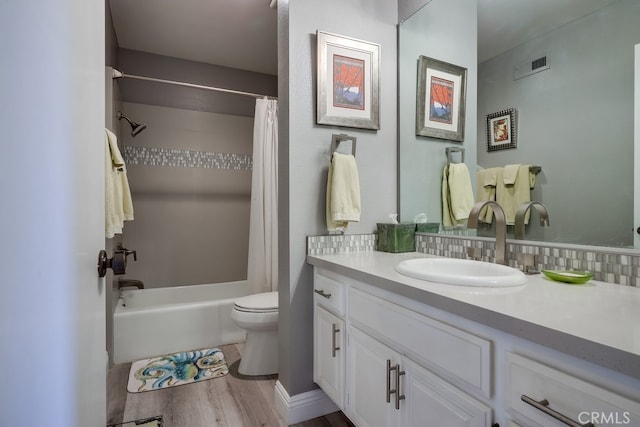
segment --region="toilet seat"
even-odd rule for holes
[[[275,292],[271,292],[255,294],[243,297],[235,301],[234,305],[234,309],[238,311],[252,313],[272,313],[278,311],[278,291]]]

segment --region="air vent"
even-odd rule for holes
[[[514,76],[514,81],[531,75],[543,71],[548,70],[550,67],[547,62],[547,55],[515,65],[513,70]]]

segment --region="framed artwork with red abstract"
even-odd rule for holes
[[[379,75],[380,45],[348,37],[324,32],[317,30],[317,123],[322,124],[369,129],[379,129]]]
[[[464,131],[466,96],[466,83],[467,69],[465,68],[424,56],[420,56],[418,60],[418,72],[416,122],[416,135],[463,142],[464,138]]]

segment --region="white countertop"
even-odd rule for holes
[[[396,254],[374,251],[329,255],[309,255],[306,260],[314,266],[334,271],[365,283],[379,287],[514,335],[640,379],[640,288],[606,283],[592,280],[582,285],[573,285],[552,281],[541,275],[529,275],[527,285],[511,288],[482,288],[439,284],[412,278],[397,273],[394,268],[398,262],[412,258],[433,256],[415,252]]]

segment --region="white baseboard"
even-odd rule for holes
[[[276,409],[288,425],[295,424],[341,410],[328,397],[320,388],[307,392],[291,396],[278,380],[276,383],[274,396]]]

